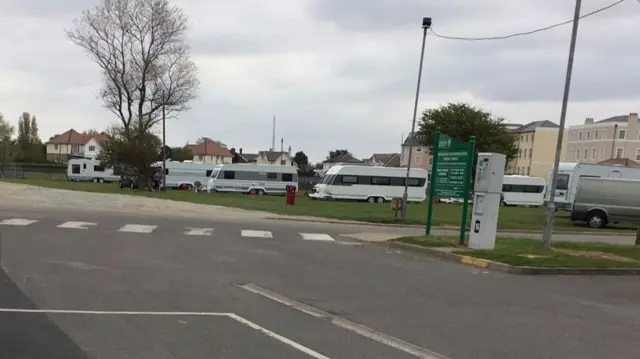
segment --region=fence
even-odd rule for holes
[[[50,180],[66,180],[66,165],[48,164],[15,163],[0,163],[0,177],[11,178],[33,179]]]

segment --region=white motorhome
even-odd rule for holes
[[[556,189],[554,199],[557,210],[571,211],[580,178],[588,177],[593,178],[616,178],[640,180],[640,168],[594,164],[572,163],[560,163],[556,184]],[[549,185],[546,197],[547,201],[550,196],[550,190],[551,186]],[[553,180],[551,170],[549,176],[549,183]]]
[[[314,186],[313,193],[309,196],[313,199],[358,200],[365,200],[371,203],[382,203],[391,199],[403,197],[406,173],[406,168],[377,167],[361,166],[334,166],[327,171],[319,184]],[[426,197],[427,180],[428,176],[426,170],[418,168],[411,168],[408,183],[408,202],[422,202]]]
[[[113,169],[103,167],[98,160],[85,158],[76,158],[68,160],[67,175],[67,179],[71,181],[92,181],[97,183],[114,182],[119,180],[121,176],[114,175]]]
[[[505,175],[503,178],[502,197],[502,205],[507,206],[539,206],[543,204],[544,200],[546,184],[546,180],[541,177],[534,177],[518,175]]]
[[[168,188],[196,188],[198,183],[202,186],[206,186],[209,178],[214,169],[214,165],[195,162],[182,162],[166,161],[165,173],[162,185]],[[154,167],[162,168],[162,162],[160,161],[153,164]]]
[[[209,177],[207,184],[207,192],[225,192],[248,193],[252,191],[259,195],[276,194],[286,194],[286,186],[292,186],[298,189],[298,173],[296,167],[290,166],[259,164],[222,164],[215,167]]]

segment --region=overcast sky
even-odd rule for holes
[[[182,145],[204,135],[251,153],[270,148],[272,112],[277,116],[277,148],[282,138],[286,147],[305,151],[313,162],[323,160],[331,149],[346,148],[362,159],[374,153],[399,152],[402,135],[410,131],[421,38],[421,17],[433,17],[433,30],[442,35],[470,37],[493,36],[525,31],[572,19],[574,0],[561,0],[182,0],[173,2],[188,14],[191,25],[188,41],[200,70],[201,91],[190,110],[168,124],[167,138],[170,145]],[[69,129],[102,129],[116,121],[96,97],[101,84],[97,66],[65,38],[64,31],[84,8],[91,6],[98,0],[0,0],[0,112],[13,123],[24,110],[37,115],[43,140]],[[428,36],[419,109],[434,107],[452,101],[468,101],[516,124],[547,119],[558,123],[571,26],[567,25],[537,34],[498,41],[457,41]],[[585,117],[604,118],[640,110],[640,32],[640,2],[628,0],[614,8],[581,21],[568,114],[568,125],[583,123]],[[615,0],[585,0],[582,14],[609,4]]]

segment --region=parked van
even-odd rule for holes
[[[544,194],[546,186],[546,182],[544,178],[518,175],[505,175],[503,178],[503,185],[502,192],[503,196],[502,201],[502,205],[507,206],[541,206],[544,202]]]
[[[199,183],[201,186],[205,186],[215,166],[214,164],[206,164],[192,161],[188,162],[166,161],[165,168],[165,174],[163,180],[163,186],[173,189],[182,188],[197,188]],[[154,167],[162,168],[162,161],[153,164]]]
[[[570,217],[571,221],[580,221],[586,223],[589,227],[596,228],[602,228],[611,223],[625,223],[640,224],[640,180],[619,179],[609,178],[587,178],[580,179],[576,193]]]
[[[96,183],[115,182],[119,181],[120,177],[115,175],[113,169],[103,167],[99,161],[95,159],[81,158],[75,158],[68,161],[67,172],[67,179],[71,181],[92,181]]]
[[[407,168],[359,166],[334,166],[327,171],[319,184],[314,186],[313,193],[308,196],[314,199],[359,200],[375,203],[382,203],[391,199],[403,197],[406,174]],[[427,180],[428,176],[426,170],[419,168],[411,168],[408,183],[408,202],[422,202],[426,197]]]
[[[293,166],[274,165],[262,164],[222,164],[215,167],[209,176],[206,188],[207,192],[225,192],[248,193],[252,191],[259,195],[265,195],[270,194],[282,195],[286,193],[286,186],[292,186],[298,189],[298,175],[297,168]]]

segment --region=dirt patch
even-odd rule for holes
[[[592,258],[596,258],[625,262],[635,263],[640,262],[634,259],[614,254],[596,251],[586,251],[576,250],[557,248],[552,248],[552,250],[558,252],[570,255],[577,256]]]

